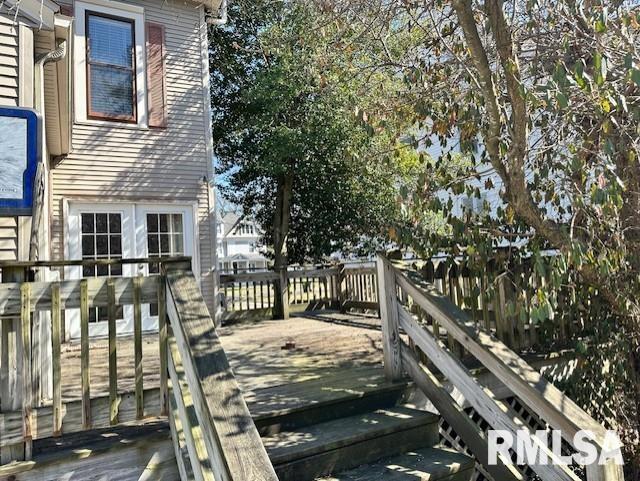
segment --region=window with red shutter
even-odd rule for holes
[[[158,24],[147,22],[146,27],[147,55],[147,82],[148,116],[148,123],[150,127],[167,127],[166,87],[165,76],[165,43],[164,26]]]

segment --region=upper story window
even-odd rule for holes
[[[166,59],[165,26],[145,20],[144,6],[110,0],[75,0],[74,5],[75,24],[74,33],[74,122],[112,127],[141,128],[163,128],[168,126],[165,61]]]
[[[87,11],[86,16],[87,70],[87,113],[90,118],[136,122],[136,73],[135,50],[135,24],[133,20]]]

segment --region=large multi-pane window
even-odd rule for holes
[[[81,213],[81,247],[83,260],[108,259],[122,259],[122,217],[120,213]],[[116,276],[122,275],[122,265],[95,265],[83,267],[83,277]],[[108,307],[101,307],[89,310],[89,322],[95,322],[108,320]],[[123,311],[120,305],[115,313],[118,319],[123,319]]]
[[[87,72],[87,107],[89,117],[94,118],[136,122],[136,90],[135,43],[134,20],[126,19],[87,11],[86,18]]]

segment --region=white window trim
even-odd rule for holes
[[[101,213],[121,213],[121,233],[130,232],[135,223],[133,206],[129,204],[111,203],[96,204],[90,203],[78,203],[74,202],[65,209],[67,216],[66,222],[65,259],[81,260],[81,216],[82,212]],[[79,309],[71,309],[68,314],[69,318],[65,325],[65,338],[70,339],[75,339],[80,337],[79,324]],[[116,321],[116,332],[128,331],[133,328],[131,321],[133,313],[132,305],[124,306],[124,319]],[[98,322],[89,324],[89,337],[100,337],[105,336],[107,332],[106,322]],[[133,258],[135,243],[130,239],[128,243],[126,237],[122,235],[122,258]],[[83,279],[81,266],[65,266],[65,279]],[[128,264],[122,266],[122,276],[131,277],[135,275],[135,265]]]
[[[141,257],[148,257],[148,250],[146,233],[146,229],[142,229],[142,225],[146,224],[146,213],[153,213],[170,214],[177,213],[182,214],[183,218],[184,248],[184,255],[192,257],[192,271],[197,278],[199,278],[200,272],[198,246],[199,242],[196,242],[198,230],[196,208],[193,204],[173,204],[151,203],[136,203],[135,207],[136,211],[136,236],[137,252],[145,254]]]
[[[64,251],[65,259],[78,259],[81,251],[81,239],[80,216],[81,212],[109,213],[117,212],[122,214],[122,232],[135,232],[127,239],[124,235],[122,241],[122,258],[146,257],[148,255],[146,229],[146,213],[179,213],[183,215],[184,251],[186,256],[192,256],[192,271],[198,283],[201,281],[200,266],[198,206],[197,202],[131,201],[113,201],[107,202],[90,199],[63,199],[63,212],[65,219],[65,228]],[[123,276],[148,275],[148,264],[125,264],[123,268]],[[143,330],[157,330],[157,317],[149,316],[149,305],[144,305],[142,311]],[[117,321],[117,331],[131,332],[132,306],[125,306],[125,321]],[[78,266],[66,266],[65,271],[65,279],[82,279],[82,268]],[[105,332],[103,323],[90,324],[90,336],[102,336]],[[66,338],[75,338],[80,334],[71,328],[71,321],[66,328]],[[79,315],[77,310],[69,313],[73,317]]]
[[[146,231],[143,226],[146,221],[146,213],[182,213],[184,222],[184,247],[185,255],[192,257],[192,271],[199,282],[200,278],[200,266],[198,206],[197,202],[146,201],[120,201],[116,200],[107,202],[86,198],[76,200],[67,198],[63,203],[63,211],[66,229],[64,243],[65,259],[74,259],[71,252],[80,252],[80,236],[79,211],[108,212],[124,212],[123,227],[125,222],[135,233],[133,244],[127,244],[125,253],[125,243],[123,243],[123,257],[128,258],[147,256]]]
[[[86,0],[82,2],[75,1],[75,12],[76,18],[74,36],[74,101],[75,121],[78,123],[121,127],[148,128],[146,89],[146,46],[144,8],[138,6],[103,0]],[[85,29],[86,23],[85,19],[87,10],[130,19],[134,20],[136,63],[136,97],[137,123],[135,124],[125,122],[89,119],[87,115],[86,45]]]

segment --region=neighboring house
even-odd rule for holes
[[[262,235],[257,224],[250,218],[230,212],[218,217],[217,232],[218,243],[217,250],[219,269],[223,272],[240,272],[266,269],[268,265],[268,260],[257,246]]]
[[[194,271],[211,310],[215,296],[216,237],[214,200],[211,183],[213,177],[206,19],[221,13],[220,0],[124,0],[120,1],[100,0],[5,0],[0,10],[0,105],[35,107],[44,119],[43,193],[37,229],[37,241],[29,243],[31,217],[0,217],[0,259],[67,259],[132,258],[175,255],[192,255]],[[68,279],[109,274],[107,269],[67,267],[63,275]],[[106,311],[91,312],[91,335],[106,334]],[[111,268],[111,274],[133,275],[150,271],[145,264]],[[153,330],[158,323],[152,308],[146,306],[142,327]],[[67,336],[78,336],[78,316],[72,316],[66,323]],[[119,333],[129,332],[133,326],[126,311],[119,325]]]

